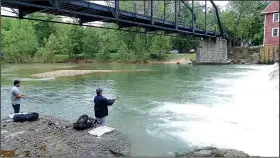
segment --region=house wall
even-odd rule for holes
[[[279,43],[279,36],[277,37],[272,37],[272,28],[278,27],[279,29],[279,22],[273,22],[273,13],[268,13],[266,14],[265,15],[265,25],[264,29],[265,27],[264,38],[264,43],[265,47],[267,45],[277,45],[278,47]],[[278,34],[280,34],[279,32]]]

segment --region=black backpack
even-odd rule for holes
[[[94,124],[98,121],[95,119],[91,118],[84,114],[85,115],[81,115],[77,121],[77,122],[73,124],[73,128],[78,130],[82,130],[90,128],[94,126]]]

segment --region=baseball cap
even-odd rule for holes
[[[101,88],[97,88],[96,91],[98,93],[102,92],[104,90]]]

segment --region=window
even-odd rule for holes
[[[274,13],[273,16],[273,22],[279,22],[279,13]]]
[[[272,28],[272,37],[278,37],[279,35],[279,28]]]

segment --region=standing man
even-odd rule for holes
[[[94,106],[95,116],[97,120],[98,124],[105,125],[105,117],[108,116],[108,106],[113,105],[114,101],[119,99],[119,97],[115,97],[114,99],[108,99],[102,96],[103,94],[103,90],[101,88],[97,88],[96,90],[96,94],[97,94],[94,99],[94,104],[95,104]]]
[[[20,89],[19,91],[20,84],[20,80],[15,80],[14,83],[14,85],[11,90],[11,101],[14,111],[14,113],[19,113],[20,111],[20,109],[21,99],[24,98],[24,95],[20,94]]]

